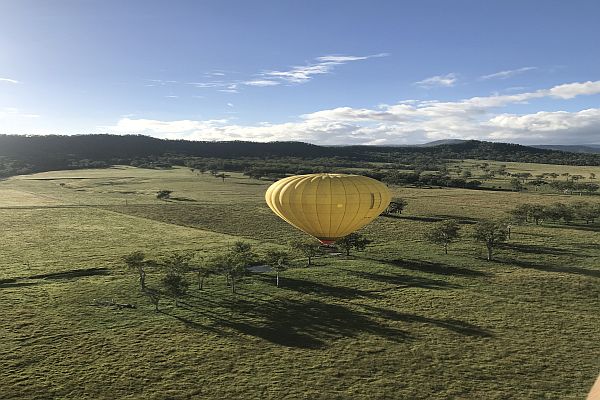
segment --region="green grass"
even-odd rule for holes
[[[477,219],[500,216],[520,202],[577,201],[581,197],[452,189],[393,188],[397,195],[409,199],[406,213],[398,218],[380,217],[362,231],[375,241],[366,251],[349,257],[321,256],[312,268],[295,267],[283,274],[283,288],[276,289],[272,274],[257,274],[244,278],[237,295],[231,295],[222,277],[211,277],[204,292],[193,288],[178,309],[165,299],[158,315],[136,287],[136,277],[124,271],[119,257],[138,248],[157,258],[174,251],[194,249],[206,254],[225,248],[240,237],[253,242],[259,252],[268,247],[285,245],[287,240],[303,236],[268,211],[262,196],[268,184],[235,174],[225,181],[179,169],[159,171],[125,167],[105,170],[60,171],[13,178],[0,183],[0,305],[0,398],[15,399],[167,399],[208,398],[373,399],[583,399],[599,370],[598,343],[600,337],[600,226],[516,226],[511,241],[497,251],[497,261],[484,262],[484,248],[468,239],[452,245],[448,256],[424,241],[423,234],[430,222],[447,216],[460,219],[466,237]],[[95,305],[95,299],[137,304],[137,309],[115,309]],[[183,200],[159,201],[154,196],[158,189],[174,190],[173,196]],[[161,273],[150,272],[149,284],[156,285]]]

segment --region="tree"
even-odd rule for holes
[[[523,185],[519,179],[517,178],[513,178],[510,180],[510,184],[513,190],[516,191],[522,191],[523,187]]]
[[[586,224],[593,223],[595,219],[600,217],[600,204],[593,204],[586,202],[577,202],[572,204],[572,208],[576,217],[586,222]]]
[[[347,257],[350,255],[350,250],[354,248],[358,251],[363,251],[372,241],[360,234],[356,233],[352,233],[334,243],[343,250],[345,251]]]
[[[475,225],[475,229],[473,235],[474,239],[485,244],[487,249],[487,260],[491,261],[493,257],[493,250],[497,245],[498,243],[505,242],[507,238],[507,232],[505,224],[495,221],[490,221],[488,220],[479,222]]]
[[[226,180],[224,179],[230,176],[229,174],[222,173],[218,173],[220,174],[215,174],[215,177],[223,179],[222,180],[223,183]]]
[[[445,254],[448,254],[448,245],[459,238],[459,234],[460,226],[456,220],[450,219],[452,220],[446,220],[435,223],[426,233],[425,237],[429,241],[436,244],[443,245]]]
[[[226,276],[227,280],[231,283],[232,293],[236,293],[236,280],[247,273],[247,269],[254,261],[256,257],[252,251],[252,246],[248,243],[240,241],[236,241],[229,252],[216,257],[214,261],[215,268]]]
[[[304,255],[307,259],[307,267],[310,267],[312,264],[312,258],[313,258],[323,253],[321,245],[315,241],[300,240],[294,241],[289,244],[292,248],[297,250]]]
[[[388,206],[386,210],[386,214],[401,214],[404,209],[408,204],[408,201],[402,198],[393,198]]]
[[[573,220],[573,212],[572,208],[563,203],[557,202],[544,207],[544,211],[545,217],[549,219],[557,222],[563,219],[567,223]]]
[[[145,281],[146,275],[146,268],[155,264],[155,262],[151,260],[146,259],[145,254],[140,251],[135,251],[123,257],[123,260],[128,268],[137,272],[139,276],[140,290],[143,291],[146,289]]]
[[[279,287],[280,285],[280,273],[286,270],[289,266],[289,255],[286,251],[278,250],[269,250],[266,255],[265,260],[266,264],[272,268],[276,273],[276,286]]]
[[[196,272],[198,280],[198,289],[203,291],[204,284],[204,280],[210,276],[216,273],[214,266],[206,262],[202,262],[195,265],[193,270]]]
[[[533,220],[536,225],[538,225],[541,220],[543,220],[546,215],[545,209],[544,206],[537,204],[531,204],[529,207],[529,215]]]
[[[155,288],[147,288],[145,292],[144,292],[154,306],[155,308],[155,312],[159,312],[159,304],[162,294],[160,290]]]
[[[156,195],[157,199],[164,200],[165,200],[169,199],[171,194],[174,191],[168,190],[159,190]]]
[[[472,176],[472,172],[469,170],[463,170],[461,176],[465,179],[467,179],[471,177]]]
[[[177,270],[171,269],[163,277],[161,281],[162,284],[166,293],[171,296],[175,299],[175,306],[179,306],[179,298],[186,294],[189,286],[189,282],[185,278],[185,277],[181,272]]]
[[[528,222],[530,206],[530,204],[519,204],[519,205],[509,212],[513,221],[517,223],[523,223]]]

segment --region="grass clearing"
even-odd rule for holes
[[[331,256],[317,258],[314,268],[302,268],[300,263],[282,275],[282,289],[275,288],[273,274],[255,274],[243,279],[237,295],[232,295],[220,276],[209,278],[204,291],[192,288],[180,308],[165,299],[158,314],[138,290],[135,276],[125,272],[119,257],[137,249],[158,257],[177,250],[196,249],[208,254],[241,238],[252,241],[260,251],[303,235],[273,215],[264,204],[263,194],[269,184],[234,174],[224,182],[211,176],[195,174],[186,169],[148,170],[126,167],[101,170],[60,171],[13,178],[0,182],[0,244],[0,296],[1,302],[0,367],[1,397],[9,399],[84,398],[94,399],[281,398],[298,399],[365,398],[450,399],[582,399],[599,371],[600,309],[600,226],[541,225],[515,227],[511,241],[497,250],[497,262],[484,262],[484,248],[468,239],[450,246],[449,255],[425,242],[422,235],[430,222],[450,216],[459,219],[467,236],[474,220],[499,216],[521,202],[551,203],[581,200],[576,196],[446,189],[394,188],[395,194],[410,201],[405,213],[397,218],[381,217],[362,231],[375,241],[370,248],[351,257]],[[120,310],[93,305],[96,298],[136,304],[139,308]],[[159,201],[154,194],[161,189],[174,190],[172,196],[189,200]],[[155,284],[160,274],[149,273],[149,285]]]

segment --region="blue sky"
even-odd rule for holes
[[[36,134],[115,133],[142,133],[158,137],[203,140],[299,140],[325,144],[389,144],[418,143],[447,138],[468,138],[525,143],[600,143],[600,23],[600,2],[594,1],[186,1],[0,0],[0,133]]]

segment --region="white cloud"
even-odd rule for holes
[[[536,70],[539,68],[535,67],[523,67],[517,69],[501,71],[487,75],[482,75],[479,79],[483,80],[496,79],[506,79],[513,76],[529,71]]]
[[[457,80],[457,77],[455,73],[449,73],[449,74],[430,77],[420,81],[413,83],[416,85],[424,88],[439,87],[453,87]]]
[[[277,124],[265,123],[254,125],[238,125],[226,120],[195,121],[191,120],[163,121],[144,119],[121,118],[115,126],[108,127],[109,131],[117,133],[142,133],[165,138],[183,138],[197,140],[250,140],[257,141],[296,140],[324,144],[388,144],[415,143],[438,139],[457,138],[517,141],[523,143],[587,143],[600,142],[600,108],[592,108],[576,112],[556,111],[522,115],[512,114],[494,114],[495,110],[511,104],[516,104],[539,98],[552,98],[563,100],[580,95],[600,94],[600,81],[558,85],[552,88],[515,94],[477,97],[451,102],[406,100],[392,105],[383,104],[373,108],[360,108],[344,107],[322,110],[303,115],[296,121]]]
[[[295,66],[290,69],[281,71],[264,71],[261,75],[271,79],[275,79],[290,83],[298,84],[307,82],[312,79],[314,75],[319,75],[331,73],[333,69],[337,66],[345,64],[349,62],[365,60],[372,58],[376,58],[388,56],[388,53],[379,53],[379,54],[364,56],[336,55],[327,55],[316,58],[317,62],[302,66]]]
[[[244,85],[251,86],[263,87],[279,85],[281,83],[280,82],[272,80],[260,79],[256,79],[258,80],[252,80],[243,82]]]
[[[0,78],[0,82],[5,82],[15,84],[21,83],[17,80],[8,78]]]

